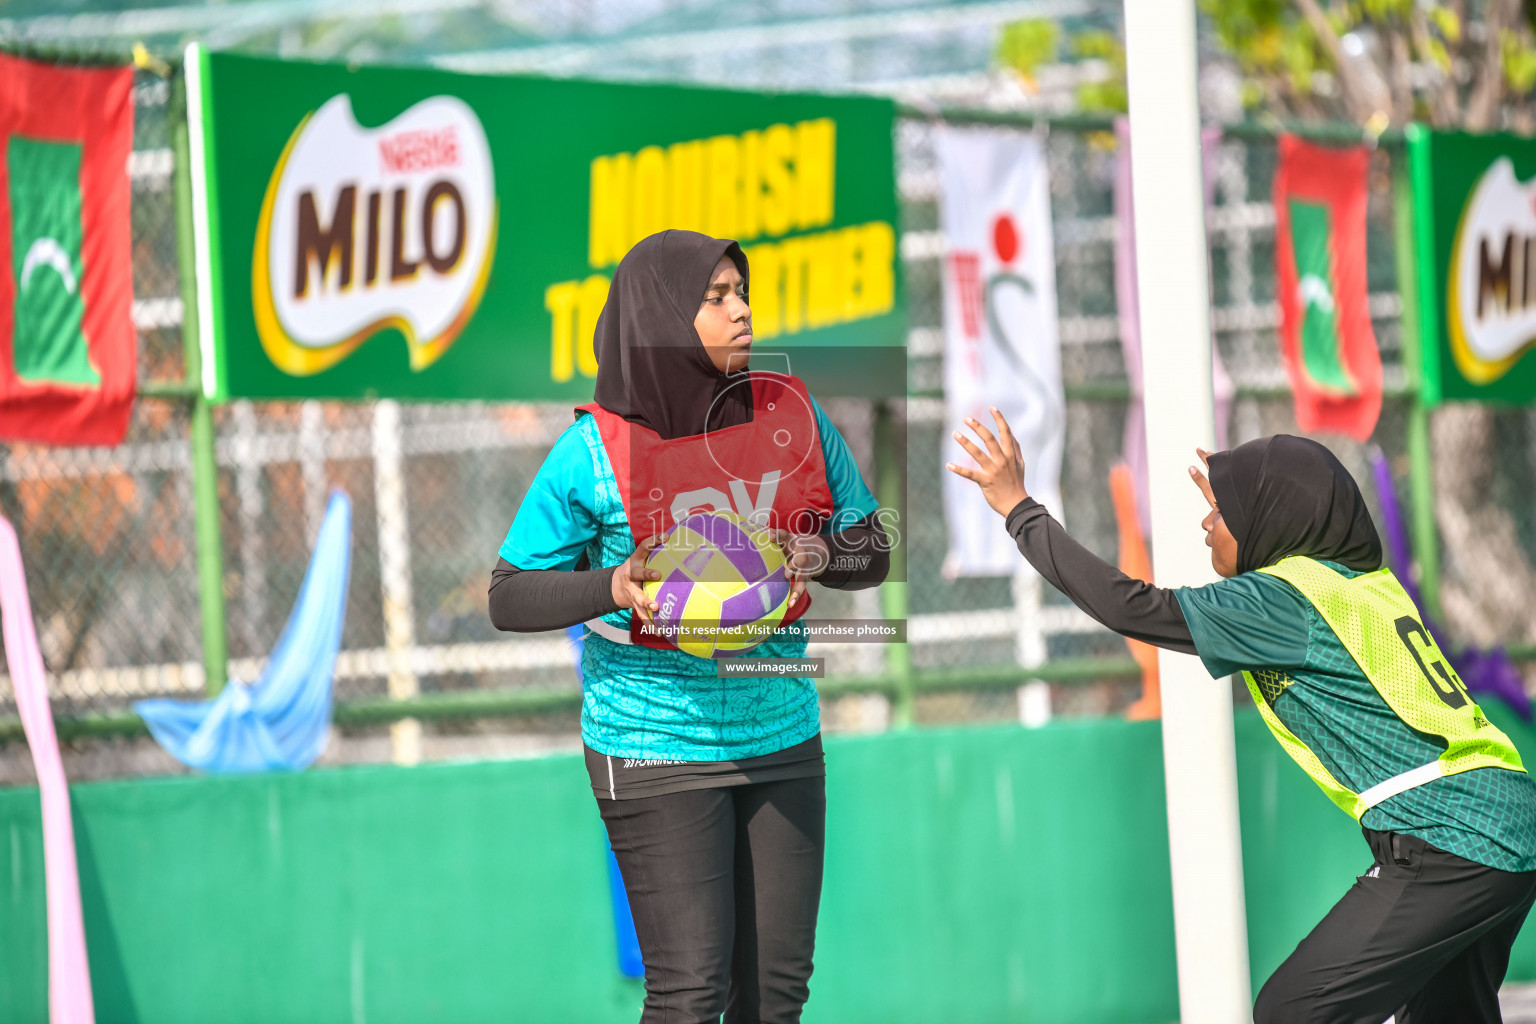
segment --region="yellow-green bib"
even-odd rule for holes
[[[1390,709],[1411,729],[1441,739],[1447,748],[1437,760],[1410,770],[1357,793],[1337,781],[1308,746],[1299,739],[1277,718],[1264,691],[1278,692],[1284,686],[1263,686],[1251,670],[1243,674],[1258,709],[1282,746],[1338,806],[1357,820],[1370,808],[1395,795],[1438,778],[1486,766],[1525,772],[1520,756],[1506,735],[1486,719],[1422,622],[1406,591],[1387,568],[1348,579],[1314,559],[1295,555],[1259,571],[1289,582],[1314,606]]]

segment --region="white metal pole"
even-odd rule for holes
[[[412,663],[412,653],[415,646],[411,565],[399,404],[386,398],[374,405],[373,442],[376,508],[386,650],[388,658],[388,696],[395,700],[415,698],[419,693],[419,682]],[[393,760],[400,765],[413,765],[420,761],[421,733],[419,720],[404,717],[391,725]]]
[[[1047,636],[1041,624],[1041,613],[1043,606],[1043,580],[1028,562],[1021,562],[1010,583],[1018,624],[1016,638],[1016,656],[1020,667],[1027,669],[1043,664],[1047,659]],[[1033,728],[1048,724],[1052,716],[1050,683],[1039,679],[1026,679],[1016,691],[1019,719],[1022,725]]]
[[[1211,382],[1208,274],[1204,219],[1193,0],[1126,0],[1125,15],[1140,325],[1142,338],[1154,572],[1160,586],[1198,585],[1214,579],[1199,523],[1207,507],[1185,471],[1195,459],[1194,447],[1214,448],[1214,413]],[[1227,680],[1212,680],[1195,657],[1161,651],[1163,739],[1181,1024],[1233,1024],[1251,1019],[1249,969],[1238,815],[1231,694]]]

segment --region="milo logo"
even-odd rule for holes
[[[1508,157],[1499,157],[1480,178],[1464,209],[1453,243],[1447,286],[1447,319],[1452,353],[1459,370],[1470,383],[1486,384],[1504,375],[1536,341],[1536,181],[1521,184]]]
[[[334,96],[297,127],[271,175],[260,214],[252,264],[252,293],[259,338],[271,361],[289,375],[310,376],[337,364],[376,332],[393,327],[405,336],[411,369],[421,370],[440,358],[470,320],[484,292],[493,259],[497,212],[490,148],[478,117],[468,105],[454,97],[438,96],[419,102],[382,126],[364,129],[354,118],[349,95]]]

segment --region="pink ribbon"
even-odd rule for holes
[[[50,707],[44,667],[37,639],[17,536],[10,523],[0,517],[0,615],[7,662],[17,705],[32,755],[41,794],[46,890],[49,965],[49,1003],[51,1024],[94,1024],[94,1009],[86,947],[69,795]]]

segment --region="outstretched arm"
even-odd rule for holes
[[[1195,653],[1193,639],[1173,591],[1132,579],[1073,541],[1042,505],[1029,497],[1024,485],[1024,465],[1021,450],[1004,417],[993,407],[992,414],[998,428],[997,436],[974,418],[965,420],[983,444],[979,446],[957,430],[954,439],[976,460],[977,468],[948,464],[947,469],[978,484],[990,506],[1006,518],[1007,527],[1023,555],[1042,576],[1098,622],[1120,634],[1183,653]]]
[[[1196,654],[1192,636],[1174,592],[1129,577],[1073,540],[1042,505],[1027,497],[1007,517],[1007,528],[1025,558],[1046,579],[1092,618],[1119,634],[1182,653]]]

